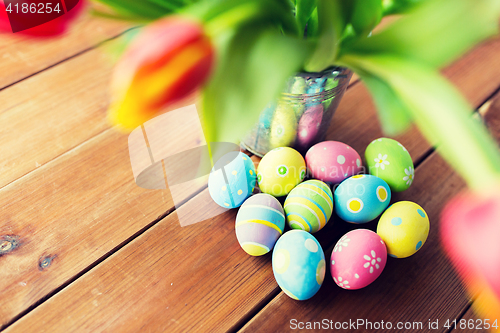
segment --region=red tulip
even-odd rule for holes
[[[65,8],[67,8],[67,12],[63,15],[44,23],[28,29],[17,32],[15,33],[34,37],[40,37],[42,38],[56,36],[60,35],[66,31],[69,25],[83,9],[85,5],[85,0],[70,0],[72,1],[65,0]],[[8,33],[12,33],[12,30],[4,1],[5,0],[0,0],[0,32]],[[42,15],[40,14],[27,14],[26,15],[26,24],[28,24],[31,19],[31,15]],[[37,10],[42,10],[39,5]],[[64,11],[64,7],[59,9]],[[54,2],[51,7],[55,6]],[[18,4],[22,4],[21,0]],[[11,9],[16,7],[11,6]],[[28,0],[24,2],[29,2]]]
[[[111,86],[112,100],[109,112],[112,122],[126,129],[133,129],[160,113],[162,109],[170,106],[191,94],[205,82],[213,66],[214,58],[214,50],[209,38],[205,33],[201,23],[182,17],[168,17],[152,24],[144,29],[131,44],[115,68]]]
[[[465,281],[469,291],[476,300],[473,304],[481,316],[492,321],[500,318],[500,185],[489,190],[478,192],[467,192],[455,198],[449,202],[443,211],[441,219],[441,236],[444,247],[452,262],[461,276]]]

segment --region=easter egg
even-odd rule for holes
[[[293,229],[301,229],[313,233],[323,228],[329,220],[333,211],[333,195],[328,185],[318,180],[309,180],[296,186],[288,195],[284,204],[284,208],[288,225]]]
[[[289,103],[283,102],[279,102],[276,107],[273,118],[271,124],[269,138],[269,143],[271,148],[275,148],[279,147],[290,146],[294,143],[296,135],[297,124],[297,120],[294,109]]]
[[[347,222],[358,223],[365,223],[371,221],[380,215],[388,207],[391,197],[391,191],[386,182],[379,178],[371,175],[355,175],[342,182],[336,189],[334,194],[335,210],[338,216]]]
[[[333,141],[324,141],[315,145],[308,150],[305,158],[308,169],[312,177],[326,182],[335,183],[339,183],[351,176],[359,173],[362,169],[361,159],[358,153],[348,145],[341,142]]]
[[[323,115],[323,105],[314,105],[306,110],[302,116],[299,121],[297,133],[297,142],[299,146],[303,147],[307,147],[315,140],[317,135],[320,128]]]
[[[252,194],[256,181],[256,173],[254,165],[252,161],[248,156],[241,152],[231,152],[226,154],[217,161],[209,176],[208,185],[210,195],[217,204],[225,208],[233,208],[238,207]]]
[[[381,217],[377,226],[377,234],[383,239],[387,246],[388,254],[393,257],[399,258],[403,258],[411,256],[419,250],[425,242],[428,236],[430,224],[427,214],[422,207],[415,203],[408,201],[401,201],[395,203],[388,208]]]
[[[258,167],[258,181],[260,189],[262,192],[270,194],[276,197],[287,195],[292,189],[304,179],[306,171],[305,162],[301,154],[292,148],[286,147],[280,147],[272,150],[263,157]]]
[[[375,232],[365,229],[356,229],[345,234],[336,244],[332,252],[330,262],[330,271],[333,279],[338,286],[344,289],[349,289],[353,290],[363,288],[375,281],[381,274],[386,264],[387,258],[387,251],[383,240]]]
[[[365,152],[365,158],[368,165],[369,173],[383,179],[390,187],[393,192],[400,192],[409,188],[414,179],[414,167],[412,159],[406,148],[395,140],[387,138],[380,138],[371,142],[368,146]]]
[[[290,297],[296,300],[306,300],[315,295],[320,288],[323,282],[325,273],[325,257],[321,246],[314,236],[305,231],[299,230],[292,230],[285,233],[278,240],[273,251],[272,264],[274,276],[281,289]]]
[[[235,229],[238,242],[245,252],[251,255],[256,256],[264,255],[270,251],[284,230],[285,222],[285,217],[283,209],[279,201],[274,197],[268,194],[261,193],[248,198],[239,209],[236,219]]]

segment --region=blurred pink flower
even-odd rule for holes
[[[488,190],[477,192],[467,192],[458,196],[450,201],[442,212],[441,221],[441,236],[444,247],[452,262],[468,287],[469,291],[476,300],[473,304],[477,312],[482,316],[489,319],[500,318],[500,186]]]

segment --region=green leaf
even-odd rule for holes
[[[201,118],[207,142],[238,142],[257,121],[260,113],[268,103],[277,97],[283,88],[287,78],[297,72],[310,52],[309,44],[305,41],[282,35],[277,30],[258,24],[252,24],[245,27],[232,36],[226,37],[223,42],[227,45],[219,49],[219,59],[216,70],[211,79],[203,91],[203,100]]]
[[[306,34],[307,38],[313,38],[317,36],[318,32],[318,12],[316,7],[315,9],[311,15],[307,23],[307,29]]]
[[[412,121],[411,114],[405,104],[388,84],[376,77],[368,74],[362,74],[358,71],[357,73],[370,91],[372,97],[377,108],[383,131],[390,136],[394,136],[403,132],[408,129]]]
[[[314,10],[316,9],[318,0],[296,0],[296,10],[295,14],[297,22],[299,27],[299,31],[304,32],[306,24],[311,16]]]
[[[383,5],[383,14],[384,16],[388,15],[399,14],[407,12],[411,10],[426,0],[384,0],[382,1]]]
[[[425,2],[413,12],[398,20],[385,30],[368,38],[363,38],[352,43],[345,44],[342,53],[373,54],[393,54],[423,62],[434,67],[440,67],[454,60],[478,42],[496,33],[498,29],[498,19],[500,15],[500,0],[433,0]]]
[[[315,50],[311,57],[306,63],[304,69],[310,72],[319,72],[331,66],[335,63],[339,50],[340,42],[346,23],[344,8],[342,5],[342,0],[318,0],[318,37]]]
[[[382,0],[351,0],[350,2],[353,6],[351,10],[352,12],[349,21],[356,32],[360,36],[367,36],[380,21],[382,17]]]
[[[500,155],[497,146],[483,125],[471,117],[471,109],[468,104],[455,88],[432,68],[403,58],[387,55],[374,56],[370,55],[346,55],[339,60],[346,64],[350,64],[386,82],[394,92],[404,103],[420,130],[432,144],[439,144],[439,151],[452,167],[456,169],[467,182],[470,187],[477,188],[487,185],[500,174]]]
[[[146,0],[136,1],[138,0],[93,0],[99,2],[108,6],[115,10],[119,16],[130,17],[135,17],[152,20],[157,19],[171,13],[175,12],[180,7],[176,6],[171,6],[168,1],[164,1],[162,5],[159,4],[152,1]]]

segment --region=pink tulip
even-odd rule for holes
[[[444,247],[453,264],[465,282],[469,291],[476,300],[473,304],[478,313],[486,319],[500,319],[500,186],[488,190],[477,192],[467,192],[458,196],[450,201],[443,211],[441,218],[441,236]]]
[[[204,31],[201,23],[182,17],[168,17],[152,24],[144,29],[132,43],[116,66],[111,84],[112,102],[109,112],[112,122],[126,129],[133,129],[157,115],[164,109],[188,96],[199,88],[206,80],[209,75],[214,63],[214,51],[211,41]]]

